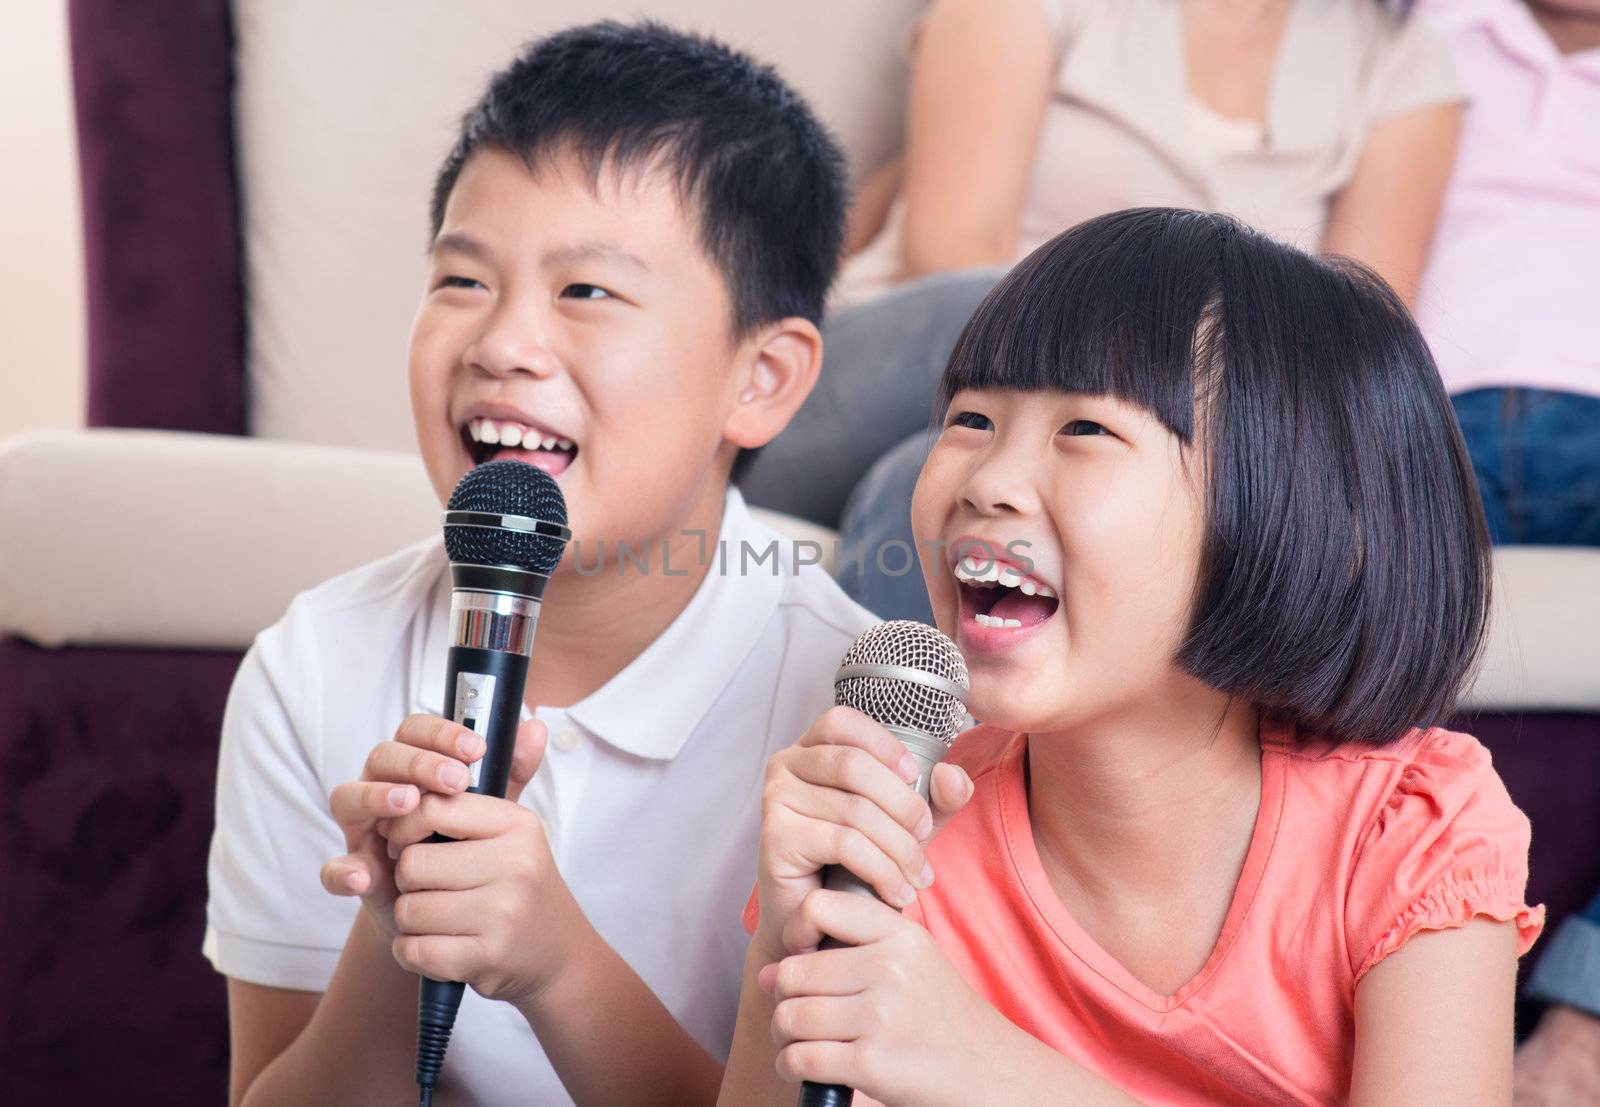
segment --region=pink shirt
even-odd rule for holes
[[[1448,35],[1470,95],[1454,177],[1443,208],[1417,304],[1417,315],[1450,392],[1496,386],[1524,386],[1600,395],[1600,101],[1600,48],[1563,57],[1523,4],[1512,0],[1424,0],[1418,8]]]
[[[982,726],[960,737],[951,756],[975,778],[975,794],[929,849],[938,880],[906,912],[923,923],[966,980],[1014,1023],[1148,1104],[1331,1104],[1346,1099],[1351,1075],[1355,987],[1365,973],[1419,930],[1453,928],[1476,916],[1515,921],[1524,953],[1542,929],[1543,909],[1524,904],[1530,829],[1474,737],[1439,729],[1414,732],[1389,747],[1293,745],[1288,731],[1262,735],[1262,793],[1257,823],[1220,937],[1204,967],[1172,996],[1157,995],[1106,953],[1074,922],[1048,882],[1035,848],[1024,781],[1025,737]]]

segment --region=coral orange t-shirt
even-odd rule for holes
[[[1419,930],[1457,927],[1476,916],[1516,923],[1521,954],[1542,930],[1545,909],[1524,904],[1530,829],[1474,737],[1441,729],[1415,731],[1389,746],[1294,741],[1292,732],[1263,727],[1261,808],[1218,942],[1201,970],[1170,997],[1155,993],[1108,955],[1076,924],[1050,886],[1035,849],[1025,785],[1026,736],[981,726],[961,735],[949,756],[974,778],[974,796],[928,849],[938,879],[905,912],[923,924],[966,981],[1017,1026],[1149,1105],[1331,1104],[1347,1099],[1353,1058],[1355,989],[1362,976]],[[753,930],[758,908],[752,896],[745,922]]]

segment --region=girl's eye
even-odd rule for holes
[[[1080,419],[1067,423],[1062,432],[1070,436],[1091,435],[1110,435],[1109,430],[1102,425],[1086,419]]]
[[[959,426],[982,431],[992,429],[993,425],[988,417],[976,412],[968,411],[962,411],[952,416],[949,426]]]
[[[567,286],[563,289],[561,295],[566,298],[585,299],[595,299],[610,298],[611,294],[607,290],[590,284],[580,283],[575,283]]]
[[[481,283],[473,279],[464,277],[451,275],[443,278],[439,283],[439,288],[459,288],[468,289],[484,287]]]

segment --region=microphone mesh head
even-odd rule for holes
[[[963,728],[968,717],[963,701],[948,691],[907,680],[884,677],[849,677],[835,681],[835,703],[857,709],[883,724],[922,732],[949,746]],[[933,627],[916,621],[897,620],[880,623],[861,634],[845,653],[840,667],[862,664],[890,666],[918,670],[968,689],[969,681],[964,659],[953,641]]]
[[[566,526],[568,519],[564,498],[556,480],[535,466],[514,460],[498,460],[478,465],[461,478],[446,507],[450,511],[469,511],[522,516]],[[444,526],[445,547],[451,563],[514,567],[547,576],[560,560],[566,544],[559,538],[506,528],[453,525]]]

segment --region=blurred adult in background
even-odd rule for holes
[[[861,249],[845,266],[840,295],[856,303],[829,322],[824,377],[788,432],[768,447],[742,483],[750,499],[835,524],[849,480],[896,443],[852,494],[842,521],[847,546],[864,552],[865,572],[847,563],[841,579],[856,598],[883,616],[929,617],[920,574],[897,556],[880,572],[877,553],[893,540],[910,543],[909,496],[927,444],[932,388],[964,321],[1000,272],[1047,239],[1084,219],[1130,206],[1165,205],[1227,212],[1296,245],[1351,255],[1375,268],[1410,302],[1425,260],[1455,150],[1462,95],[1446,43],[1426,23],[1378,0],[934,0],[914,30],[905,154],[864,182],[853,216],[850,242]]]
[[[1469,95],[1459,156],[1417,302],[1417,314],[1450,391],[1474,464],[1494,542],[1600,545],[1600,0],[1424,0],[1419,13],[1435,21],[1450,40]],[[1517,1057],[1517,1104],[1553,1107],[1600,1105],[1600,900],[1599,894],[1582,915],[1561,925],[1528,983],[1531,995],[1553,1004]]]

